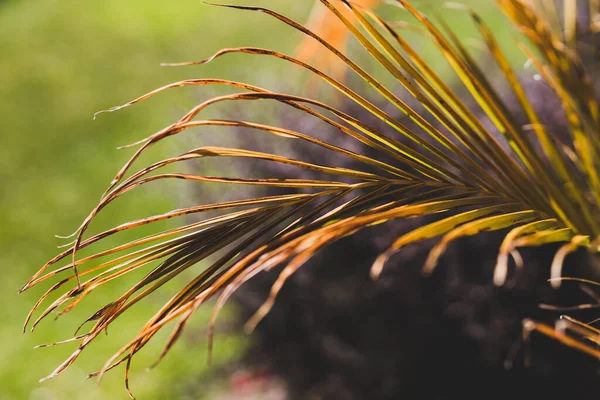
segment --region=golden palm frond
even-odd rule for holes
[[[519,122],[504,99],[447,25],[441,30],[406,0],[397,0],[419,23],[465,86],[472,99],[461,98],[409,44],[395,26],[366,9],[348,1],[319,0],[331,14],[425,111],[419,113],[406,98],[394,93],[334,45],[301,24],[266,8],[219,4],[238,11],[265,13],[317,42],[407,118],[400,119],[360,94],[338,79],[294,57],[266,49],[249,47],[224,49],[204,61],[180,64],[203,64],[233,52],[277,58],[311,72],[372,115],[387,123],[388,131],[376,129],[350,114],[317,100],[223,79],[191,79],[170,84],[108,111],[118,110],[170,89],[186,86],[223,85],[241,90],[237,93],[215,97],[198,105],[168,127],[136,143],[139,147],[118,173],[100,201],[76,232],[74,244],[42,267],[21,290],[29,289],[55,276],[63,276],[33,307],[25,326],[49,296],[69,284],[74,285],[44,309],[32,326],[60,307],[65,314],[95,290],[131,272],[149,268],[147,275],[130,289],[92,315],[93,327],[85,334],[74,339],[80,342],[77,350],[48,377],[62,373],[96,337],[129,308],[190,267],[201,262],[208,262],[202,272],[178,292],[94,376],[125,362],[128,368],[132,357],[171,321],[177,321],[161,359],[176,341],[193,313],[209,299],[216,298],[211,327],[220,309],[235,290],[257,274],[284,265],[266,301],[246,326],[251,330],[268,313],[284,283],[319,249],[365,228],[403,218],[434,215],[440,218],[391,240],[391,246],[374,261],[371,274],[377,278],[389,258],[410,243],[441,236],[425,263],[424,271],[430,273],[453,240],[481,232],[511,228],[499,250],[494,282],[501,286],[508,278],[510,257],[518,258],[518,248],[564,242],[549,269],[553,285],[559,285],[563,258],[581,246],[596,253],[600,231],[600,117],[597,100],[574,41],[577,10],[567,9],[565,23],[550,18],[559,12],[545,4],[544,14],[522,0],[497,0],[498,4],[528,39],[529,44],[519,42],[540,75],[561,100],[569,125],[569,148],[550,127],[545,127],[489,28],[472,10],[468,10],[486,45],[527,118],[532,135]],[[120,196],[150,182],[167,179],[281,188],[286,193],[194,206],[135,220],[85,238],[85,234],[98,213]],[[365,168],[344,168],[334,165],[310,163],[275,154],[238,148],[204,146],[160,161],[127,176],[139,156],[164,139],[203,126],[248,128],[289,139],[306,142],[353,160]],[[200,119],[215,103],[251,101],[277,102],[308,114],[381,154],[381,159],[351,151],[312,135],[270,125],[238,120]],[[309,179],[215,176],[160,171],[166,166],[179,167],[182,161],[208,158],[235,158],[285,164],[315,171],[328,178]],[[210,217],[128,242],[78,259],[78,251],[116,233],[163,220],[210,212]],[[600,359],[593,344],[600,337],[594,328],[570,319],[564,332],[527,320],[526,330],[537,330]],[[592,31],[597,28],[598,2],[590,1]],[[486,125],[470,105],[473,99],[493,125]],[[67,259],[67,264],[57,267],[59,261]],[[580,335],[573,339],[566,331]]]

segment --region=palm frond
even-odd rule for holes
[[[232,53],[273,57],[312,73],[361,108],[386,123],[390,130],[377,129],[339,109],[312,98],[276,92],[244,83],[220,79],[196,79],[177,82],[152,91],[124,105],[106,111],[116,111],[167,90],[188,86],[220,85],[232,87],[242,92],[213,98],[191,109],[175,123],[131,146],[140,146],[116,175],[100,201],[76,231],[74,244],[44,265],[21,290],[25,290],[56,276],[64,276],[41,297],[27,317],[26,325],[49,296],[69,283],[75,284],[43,310],[32,326],[60,307],[63,315],[95,290],[136,270],[148,270],[144,278],[86,320],[94,324],[86,333],[71,339],[80,342],[76,351],[48,377],[62,373],[96,337],[129,308],[190,267],[202,263],[203,271],[177,293],[95,375],[101,377],[106,371],[126,361],[128,371],[131,359],[166,324],[177,321],[161,358],[168,352],[195,311],[209,299],[217,299],[210,332],[218,311],[235,290],[257,274],[283,266],[267,300],[246,326],[251,330],[268,313],[284,283],[319,249],[368,227],[404,218],[430,216],[436,219],[391,241],[391,246],[374,261],[371,275],[378,277],[389,258],[409,244],[442,236],[425,263],[424,271],[430,273],[453,240],[485,231],[511,228],[499,251],[494,283],[501,285],[508,279],[510,255],[520,265],[519,248],[565,241],[548,270],[554,286],[559,284],[562,263],[568,254],[581,246],[597,252],[594,244],[600,233],[600,182],[598,163],[600,152],[600,118],[598,104],[575,45],[577,10],[566,8],[564,24],[552,18],[553,9],[541,14],[523,0],[497,0],[534,47],[520,43],[542,77],[561,100],[569,123],[569,147],[560,142],[552,128],[544,125],[492,33],[474,11],[469,11],[486,45],[527,118],[534,135],[530,135],[481,68],[447,26],[438,27],[405,0],[397,0],[419,23],[464,85],[472,99],[461,97],[426,63],[392,23],[349,1],[334,2],[319,0],[361,45],[365,51],[404,88],[405,96],[397,95],[335,46],[306,27],[274,11],[259,7],[218,5],[242,12],[265,13],[300,33],[367,83],[373,93],[358,94],[346,83],[297,58],[266,49],[250,47],[223,49],[207,60],[182,65],[203,64]],[[281,188],[285,194],[249,198],[185,208],[131,221],[86,238],[86,233],[99,212],[122,195],[150,182],[172,180]],[[248,128],[289,140],[299,140],[356,162],[356,169],[308,162],[272,153],[236,148],[205,146],[157,162],[128,175],[136,160],[155,144],[194,127]],[[217,103],[275,102],[301,111],[380,154],[381,158],[361,154],[307,133],[250,121],[196,118]],[[179,172],[162,172],[165,167],[177,168],[185,160],[227,158],[282,164],[318,172],[324,178],[306,179],[263,177],[208,176]],[[79,258],[77,252],[111,235],[163,220],[211,212],[209,217]],[[574,320],[564,320],[565,329],[580,336],[575,339],[541,323],[526,321],[526,332],[536,330],[600,359],[593,343],[599,336],[597,330]],[[368,99],[377,94],[407,118],[401,119]],[[470,104],[475,102],[494,125],[487,127]],[[424,110],[416,109],[407,98],[413,98]]]

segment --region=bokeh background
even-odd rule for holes
[[[199,0],[4,0],[0,2],[0,244],[0,400],[126,399],[121,371],[109,372],[100,386],[84,377],[102,366],[105,360],[137,331],[145,321],[190,275],[183,276],[127,314],[107,335],[88,349],[78,362],[62,376],[39,384],[38,380],[52,371],[74,349],[74,344],[34,350],[34,345],[69,338],[78,324],[132,283],[128,278],[106,287],[58,322],[47,319],[33,333],[21,334],[23,319],[39,295],[48,287],[35,288],[17,297],[17,291],[42,264],[58,252],[56,246],[67,243],[53,235],[71,234],[93,206],[132,149],[116,150],[117,146],[133,142],[162,128],[217,89],[185,88],[174,90],[136,106],[92,120],[93,112],[126,102],[140,94],[173,81],[193,77],[219,77],[242,80],[269,88],[301,88],[305,76],[277,61],[271,62],[261,57],[234,55],[201,67],[161,68],[160,63],[203,59],[220,48],[248,45],[267,47],[290,53],[299,42],[300,36],[268,16],[208,6]],[[199,313],[168,357],[156,369],[146,370],[158,354],[164,334],[134,360],[131,381],[138,399],[205,399],[227,389],[228,381],[217,373],[224,366],[235,366],[248,338],[225,328],[217,338],[213,366],[207,368],[205,341],[206,310]],[[198,193],[158,184],[135,196],[124,196],[94,227],[94,231],[137,216],[160,213],[179,206]],[[442,9],[442,0],[419,0],[416,5],[444,16],[464,39],[476,38],[475,29],[461,11]],[[513,33],[492,0],[464,0],[482,14],[508,47]],[[247,0],[241,3],[273,7],[300,21],[306,21],[314,0]],[[438,71],[447,68],[422,37],[412,35],[411,40],[428,56]],[[168,156],[181,151],[186,142],[168,142],[148,157]],[[407,17],[405,12],[393,6],[382,6],[381,12],[397,20]],[[235,320],[235,310],[228,309],[221,318],[224,323]],[[484,58],[475,40],[469,42],[478,56]],[[515,62],[523,61],[521,55],[511,54]]]

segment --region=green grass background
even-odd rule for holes
[[[0,400],[111,399],[127,398],[120,370],[108,374],[100,387],[84,375],[101,367],[108,356],[134,335],[152,312],[186,281],[184,276],[134,309],[62,376],[40,384],[37,380],[52,371],[74,349],[74,344],[33,351],[33,345],[69,338],[77,324],[131,284],[130,278],[104,288],[61,321],[45,320],[33,334],[21,335],[21,322],[43,288],[36,288],[17,297],[17,291],[33,272],[57,252],[56,246],[66,242],[53,236],[73,231],[97,200],[132,149],[116,151],[116,147],[140,139],[165,126],[207,94],[199,89],[178,89],[137,106],[91,120],[94,112],[121,103],[171,81],[194,77],[227,77],[276,88],[282,79],[292,88],[302,78],[291,70],[281,74],[282,63],[264,62],[264,58],[232,56],[207,66],[180,69],[159,67],[160,62],[199,60],[223,46],[258,45],[288,52],[298,43],[299,35],[266,16],[210,7],[197,0],[160,1],[156,0],[0,0],[0,263]],[[145,371],[160,350],[160,338],[134,361],[131,379],[134,392],[140,399],[199,399],[211,396],[208,388],[197,384],[208,370],[202,332],[207,314],[201,311],[171,354],[155,370]],[[155,185],[136,196],[125,196],[92,229],[96,230],[135,216],[150,215],[177,207],[186,192]],[[247,339],[237,335],[217,336],[215,359],[217,365],[236,358]],[[269,5],[301,20],[305,20],[313,0],[292,1],[274,0],[261,2],[249,0],[243,3]],[[423,0],[416,3],[444,14],[463,37],[475,37],[471,25],[459,12],[439,9],[441,1]],[[488,20],[507,44],[509,40],[504,20],[492,1],[470,1]],[[157,157],[177,153],[178,143],[164,145],[150,156]],[[403,12],[387,6],[383,12],[401,17]],[[430,48],[420,46],[435,61]]]

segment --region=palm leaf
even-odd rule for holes
[[[209,332],[220,309],[235,290],[257,274],[283,266],[267,300],[246,326],[250,330],[267,315],[284,283],[321,248],[368,227],[404,218],[427,216],[436,219],[391,241],[390,248],[373,261],[372,276],[378,277],[390,257],[411,243],[442,236],[424,265],[429,273],[452,241],[484,231],[511,228],[500,248],[494,282],[500,286],[507,280],[509,254],[521,265],[517,248],[565,241],[548,270],[557,286],[564,257],[581,246],[597,252],[600,187],[598,167],[600,120],[597,101],[575,47],[574,10],[569,8],[563,34],[555,29],[559,23],[520,0],[497,0],[536,49],[534,53],[521,43],[540,73],[562,101],[569,125],[573,149],[560,145],[550,127],[545,128],[492,33],[474,11],[469,10],[489,50],[528,119],[536,136],[529,135],[475,61],[447,26],[441,30],[405,0],[396,0],[422,24],[422,32],[434,42],[472,98],[462,98],[421,58],[392,23],[349,1],[334,2],[319,0],[361,45],[364,50],[404,88],[405,96],[397,95],[335,46],[306,27],[274,11],[258,7],[220,5],[237,11],[266,13],[312,41],[368,84],[373,93],[359,94],[346,83],[301,60],[272,50],[249,47],[224,49],[204,61],[179,64],[200,65],[232,53],[273,57],[304,69],[338,91],[346,99],[387,124],[389,130],[373,128],[364,121],[319,100],[277,92],[243,83],[219,79],[184,80],[165,86],[109,111],[121,109],[170,89],[188,86],[220,85],[236,88],[242,92],[213,98],[198,105],[168,127],[132,145],[140,147],[122,167],[98,203],[74,235],[74,244],[44,265],[21,290],[25,290],[56,276],[63,277],[38,300],[27,318],[26,325],[49,296],[69,282],[75,285],[46,307],[32,325],[62,307],[62,315],[104,284],[137,270],[147,270],[145,277],[85,321],[93,324],[87,332],[70,340],[81,342],[75,352],[48,377],[62,373],[96,337],[129,308],[196,263],[204,266],[200,274],[178,292],[95,375],[101,377],[104,372],[125,361],[128,371],[131,359],[166,324],[177,321],[161,359],[176,341],[194,311],[211,298],[217,299]],[[184,208],[132,221],[84,238],[95,217],[110,203],[126,193],[153,182],[173,179],[214,184],[235,184],[278,188],[286,193]],[[169,137],[185,133],[190,127],[246,128],[319,147],[354,162],[354,169],[304,161],[272,153],[235,148],[205,146],[156,162],[127,176],[137,159],[151,147]],[[287,128],[240,120],[195,119],[217,103],[274,102],[296,109],[335,128],[371,152],[367,155],[340,147],[336,143]],[[165,167],[177,168],[184,160],[228,158],[290,165],[315,172],[323,178],[206,176],[179,172],[162,172]],[[205,219],[153,234],[77,259],[78,251],[117,233],[168,219],[210,213]],[[596,357],[600,357],[587,338],[598,338],[598,332],[585,324],[569,321],[567,329],[580,336],[574,339],[541,323],[526,321],[526,332],[535,330]],[[477,103],[495,127],[487,128],[469,104]],[[408,124],[377,104],[385,101],[407,117]],[[406,98],[414,98],[424,111],[417,110]],[[383,97],[377,101],[366,100],[376,95]],[[65,265],[58,266],[59,261],[71,258]]]

